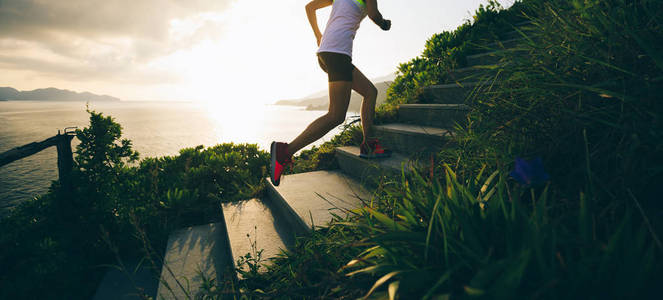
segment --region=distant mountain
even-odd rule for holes
[[[329,105],[328,90],[323,90],[300,99],[288,100],[281,100],[274,103],[277,105],[299,106],[306,107],[307,110],[327,110]],[[386,99],[386,92],[389,87],[395,78],[395,74],[391,74],[389,75],[378,78],[372,80],[378,90],[377,105],[384,103]],[[352,93],[348,111],[359,112],[361,107],[362,96],[353,91]]]
[[[14,99],[18,97],[18,95],[20,92],[15,89],[8,87],[0,87],[0,101],[5,101],[9,99]]]
[[[63,101],[120,101],[120,99],[111,96],[103,95],[98,95],[87,92],[80,93],[68,90],[63,90],[54,88],[38,89],[30,91],[19,91],[10,87],[0,87],[0,101],[5,100],[32,100]]]

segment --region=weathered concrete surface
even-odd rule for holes
[[[475,82],[465,82],[461,83],[455,83],[435,85],[424,88],[419,100],[420,103],[458,104],[464,104],[468,96],[478,88],[479,84]]]
[[[151,271],[147,266],[143,265],[137,269],[138,263],[129,263],[125,265],[125,272],[118,269],[112,269],[107,272],[94,295],[93,300],[136,300],[145,299],[140,297],[140,293],[154,298],[156,296],[159,279]]]
[[[346,216],[350,210],[360,207],[369,200],[370,195],[357,181],[338,171],[317,171],[306,173],[287,175],[281,180],[280,186],[274,187],[268,179],[268,189],[275,206],[281,207],[286,218],[291,221],[298,234],[308,231],[315,226],[326,226],[333,218],[332,213],[341,216]]]
[[[340,166],[344,173],[350,175],[361,183],[368,186],[376,186],[384,176],[399,176],[403,170],[406,174],[410,174],[414,169],[418,169],[419,164],[416,159],[407,157],[395,151],[390,158],[380,159],[364,159],[359,157],[360,152],[359,147],[353,146],[337,147],[335,155]]]
[[[473,82],[478,81],[482,78],[488,74],[492,74],[489,69],[478,67],[464,67],[466,68],[452,69],[447,71],[447,77],[448,75],[447,81],[441,83],[452,83],[460,81],[465,82]]]
[[[395,132],[411,135],[436,136],[442,138],[446,137],[449,133],[449,131],[445,129],[434,127],[408,124],[396,123],[391,124],[379,125],[374,126],[380,128],[380,130]]]
[[[275,218],[269,203],[258,199],[253,199],[230,203],[223,204],[223,212],[231,248],[233,261],[236,264],[239,258],[249,253],[255,258],[258,251],[262,251],[261,258],[264,260],[275,257],[284,249],[294,244],[294,233],[289,224],[286,220]],[[244,265],[242,270],[248,270],[248,266]]]
[[[199,292],[203,282],[203,277],[210,279],[223,276],[224,271],[228,269],[229,255],[227,248],[224,225],[220,222],[177,230],[170,235],[166,250],[158,291],[158,299],[194,299]]]
[[[399,106],[398,113],[398,117],[399,121],[404,123],[451,129],[457,124],[466,124],[466,117],[469,111],[469,107],[461,104],[403,104]]]
[[[437,151],[446,146],[450,141],[450,130],[435,127],[412,124],[393,123],[384,125],[374,126],[375,133],[386,148],[401,153],[412,153]]]

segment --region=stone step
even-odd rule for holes
[[[490,88],[490,84],[484,84],[477,82],[457,82],[453,83],[429,86],[424,88],[422,94],[420,95],[418,103],[423,104],[431,104],[435,103],[440,104],[462,104],[466,103],[468,97],[480,92],[485,92]]]
[[[335,151],[335,156],[342,171],[351,176],[366,186],[377,186],[385,176],[396,176],[400,175],[402,171],[409,173],[419,165],[413,160],[398,152],[394,152],[390,158],[378,159],[365,159],[359,157],[360,151],[359,147],[355,146],[346,146],[344,147],[337,147]]]
[[[150,267],[148,262],[143,261],[143,263],[135,262],[130,262],[118,267],[123,267],[124,269],[111,268],[105,275],[98,287],[92,299],[95,300],[138,300],[143,299],[140,294],[156,299],[156,295],[159,282],[158,278],[154,274]]]
[[[247,271],[250,269],[248,264],[238,265],[238,260],[242,257],[246,257],[249,253],[252,259],[256,259],[260,258],[258,262],[269,264],[269,259],[276,257],[282,251],[294,245],[295,238],[295,234],[290,224],[276,213],[276,209],[272,206],[272,201],[257,199],[250,199],[237,202],[222,204],[224,218],[228,236],[232,261],[235,268],[241,267],[242,270]]]
[[[302,235],[306,234],[315,227],[323,227],[333,220],[333,214],[343,217],[347,215],[349,211],[364,206],[371,196],[363,186],[353,179],[339,171],[317,171],[305,173],[286,175],[281,179],[281,184],[277,188],[267,178],[267,189],[274,207],[279,211],[278,215],[289,221],[296,235]]]
[[[396,152],[405,153],[432,152],[440,149],[449,143],[451,134],[449,130],[436,127],[398,123],[393,123],[378,126],[374,126],[375,133],[385,147]]]
[[[205,279],[216,279],[220,282],[232,265],[229,252],[225,224],[221,223],[210,224],[186,228],[173,232],[169,237],[166,250],[157,293],[157,299],[198,299]]]
[[[459,104],[400,104],[398,111],[398,117],[399,121],[405,123],[451,129],[457,124],[466,125],[466,117],[469,111],[469,107],[467,105]]]
[[[480,81],[480,79],[486,75],[490,74],[493,70],[486,68],[481,68],[481,66],[473,66],[471,67],[467,67],[449,70],[447,73],[447,83],[463,82],[476,81]]]
[[[496,68],[492,65],[504,65],[499,63],[502,56],[506,51],[510,51],[525,40],[518,38],[503,41],[499,41],[484,45],[479,45],[480,49],[483,49],[482,53],[471,55],[466,58],[467,67],[459,68],[450,70],[447,72],[446,83],[452,83],[461,81],[470,82],[476,82],[480,81],[487,76],[493,76],[496,72]]]

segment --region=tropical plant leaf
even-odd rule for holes
[[[381,223],[387,228],[393,230],[400,231],[404,231],[408,230],[408,228],[398,222],[397,222],[390,218],[386,215],[373,209],[366,207],[363,209],[366,211],[377,220]]]
[[[371,289],[368,292],[364,297],[364,299],[367,299],[375,290],[394,277],[401,273],[401,271],[393,271],[383,276],[375,282]]]

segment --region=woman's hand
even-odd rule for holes
[[[379,27],[383,30],[385,31],[389,31],[391,27],[391,21],[386,19],[383,19],[383,21],[380,25]]]
[[[390,30],[391,26],[391,21],[389,20],[384,19],[378,8],[377,1],[378,0],[366,0],[367,12],[368,15],[371,20],[383,30],[386,31]]]
[[[318,47],[319,45],[320,47],[322,37],[321,35],[317,35],[316,38]]]

